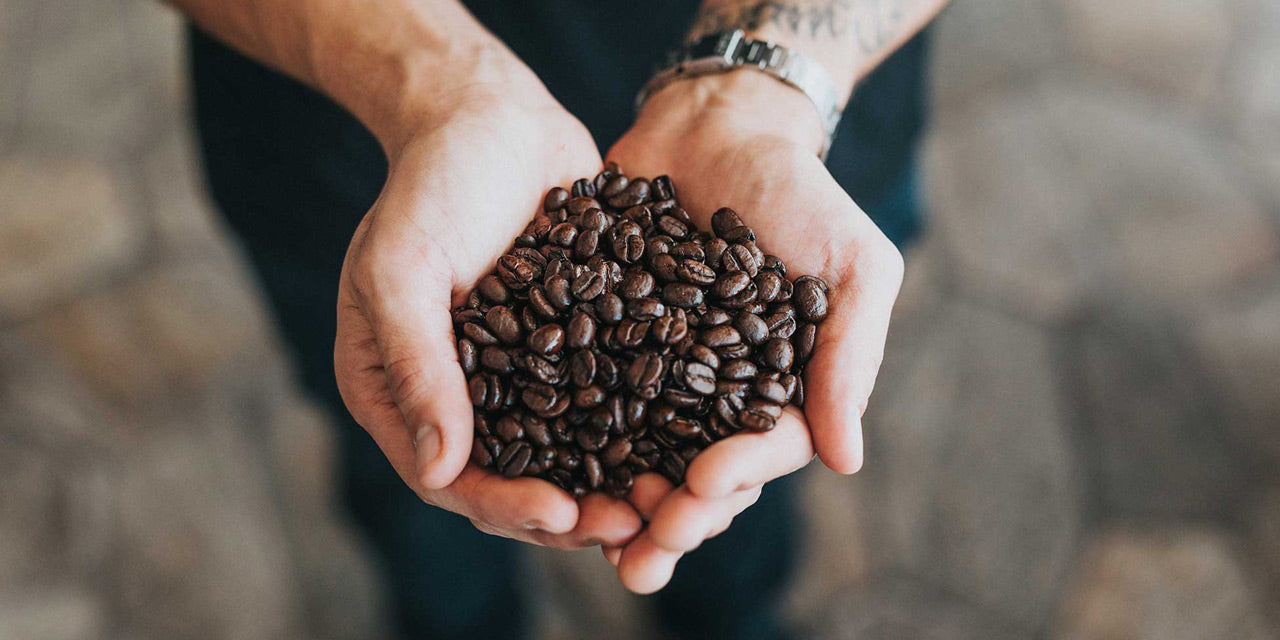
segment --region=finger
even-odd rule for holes
[[[657,545],[646,530],[623,549],[617,568],[619,579],[628,590],[638,594],[649,594],[658,591],[669,582],[673,574],[675,566],[682,554],[664,549]]]
[[[757,501],[762,489],[758,486],[753,488],[731,494],[723,498],[709,499],[696,496],[686,487],[677,488],[661,505],[646,532],[656,545],[669,551],[678,552],[688,552],[697,548],[716,531],[725,527],[737,515]]]
[[[400,412],[404,429],[412,436],[415,449],[415,477],[421,488],[432,489],[448,486],[458,475],[469,458],[473,429],[473,414],[465,378],[458,362],[449,309],[448,286],[439,275],[422,267],[422,257],[401,258],[398,251],[387,250],[353,267],[353,284],[373,331],[388,391]]]
[[[814,451],[809,429],[799,411],[789,407],[779,419],[774,429],[761,433],[741,432],[716,442],[698,455],[690,464],[686,472],[685,483],[692,493],[703,498],[720,498],[739,491],[759,486],[804,467],[813,457]]]
[[[633,486],[628,499],[640,516],[647,521],[652,519],[662,501],[673,491],[674,487],[668,480],[659,474],[651,472],[639,475],[634,479]]]
[[[529,477],[510,479],[468,464],[454,483],[445,489],[424,492],[424,498],[430,503],[479,521],[494,529],[516,532],[529,532],[520,539],[534,538],[537,532],[549,534],[567,534],[575,529],[579,518],[578,504],[573,498],[549,482]]]
[[[620,561],[623,551],[623,547],[601,547],[602,553],[605,559],[613,566],[617,567]]]
[[[813,443],[819,456],[828,467],[840,473],[855,473],[861,466],[863,456],[861,418],[867,406],[883,356],[891,312],[901,283],[903,269],[901,256],[881,234],[875,239],[860,243],[853,253],[854,259],[840,272],[832,275],[829,296],[830,313],[819,329],[812,359],[809,363],[805,375],[805,413],[812,431]]]
[[[536,536],[542,544],[563,549],[575,549],[598,545],[609,547],[621,547],[636,537],[644,524],[640,517],[628,502],[597,493],[592,493],[579,500],[579,514],[577,524],[571,532],[557,535],[543,534]]]

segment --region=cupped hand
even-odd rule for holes
[[[548,97],[521,105],[490,97],[460,103],[389,149],[390,175],[378,200],[359,225],[347,253],[340,280],[335,365],[339,389],[352,416],[368,431],[404,481],[426,502],[465,516],[484,532],[566,549],[596,544],[622,544],[636,535],[641,519],[627,502],[596,495],[578,501],[548,482],[532,478],[508,479],[469,463],[474,427],[466,380],[458,362],[450,309],[461,302],[530,220],[547,188],[597,173],[602,162],[591,138],[583,126]]]
[[[829,285],[829,314],[821,325],[804,380],[804,413],[789,407],[772,432],[738,435],[716,442],[690,463],[684,485],[675,489],[660,478],[637,479],[632,501],[650,523],[643,533],[623,549],[605,549],[605,555],[618,566],[619,577],[632,591],[651,592],[666,584],[680,555],[727,528],[734,515],[754,503],[762,484],[805,466],[816,453],[830,469],[853,474],[862,464],[862,419],[881,363],[891,310],[902,280],[903,264],[900,253],[832,177],[817,156],[821,136],[816,111],[802,94],[762,74],[748,70],[675,83],[651,98],[634,126],[607,155],[630,175],[671,175],[681,204],[702,228],[710,228],[710,215],[720,207],[732,207],[756,233],[760,248],[785,260],[790,278],[807,274],[822,276]]]

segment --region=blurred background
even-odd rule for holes
[[[806,471],[807,553],[788,611],[806,638],[1262,639],[1280,638],[1280,5],[1272,0],[957,0],[933,31],[934,118],[923,156],[933,226],[912,254],[878,390],[866,421],[867,465],[850,480],[813,467]],[[358,539],[333,506],[328,419],[301,396],[244,260],[211,211],[192,152],[179,18],[150,0],[0,0],[0,638],[383,638],[378,577]],[[623,593],[597,551],[534,554],[544,638],[648,637],[645,608]]]

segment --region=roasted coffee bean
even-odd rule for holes
[[[702,331],[699,340],[704,345],[708,347],[715,348],[739,344],[741,341],[741,336],[737,329],[728,325],[719,325]]]
[[[718,210],[712,215],[711,220],[712,229],[716,236],[722,237],[730,231],[736,228],[744,226],[744,222],[737,213],[732,209],[726,207]]]
[[[606,200],[609,205],[616,209],[625,209],[640,204],[649,200],[649,193],[650,189],[649,182],[642,178],[634,178],[621,192]]]
[[[547,355],[558,353],[564,345],[565,331],[557,324],[546,324],[530,334],[525,346],[532,352],[541,355]]]
[[[651,271],[656,278],[663,282],[673,282],[677,280],[676,270],[677,266],[677,259],[668,253],[661,253],[649,255],[649,266]]]
[[[685,238],[689,233],[687,225],[674,217],[668,215],[664,215],[657,220],[656,227],[660,232],[677,240]]]
[[[634,300],[647,297],[653,292],[655,285],[655,279],[650,273],[636,268],[625,272],[616,292],[618,296],[625,300]]]
[[[592,489],[598,489],[602,485],[604,473],[600,460],[592,453],[583,454],[582,461],[582,466],[587,484]]]
[[[580,197],[593,198],[596,194],[596,189],[593,182],[585,178],[582,178],[575,181],[572,186],[571,192],[574,197]]]
[[[646,353],[635,359],[627,371],[627,384],[640,398],[647,400],[654,400],[661,391],[661,381],[664,371],[661,357],[654,353]]]
[[[581,408],[594,408],[599,406],[604,403],[606,397],[604,388],[594,385],[582,388],[574,392],[573,401],[574,406]]]
[[[708,286],[712,284],[716,281],[716,275],[714,270],[702,262],[691,258],[683,258],[678,264],[675,271],[676,276],[682,281],[701,286]]]
[[[767,303],[775,301],[782,289],[783,278],[774,271],[767,271],[761,270],[754,280],[758,291],[757,300],[764,303]]]
[[[639,262],[646,255],[646,244],[644,239],[638,235],[621,235],[614,238],[611,244],[614,255],[618,260],[625,264],[630,264]]]
[[[581,465],[582,457],[577,448],[568,446],[562,445],[556,447],[556,465],[567,471],[574,471]]]
[[[758,316],[752,313],[746,312],[742,312],[734,321],[734,326],[739,332],[743,341],[748,345],[757,346],[764,343],[768,338],[769,329],[765,322]]]
[[[750,277],[754,278],[758,273],[759,265],[750,249],[740,244],[731,244],[721,258],[723,268],[727,271],[732,271],[736,270],[746,272]]]
[[[651,189],[652,195],[655,200],[668,200],[676,198],[675,188],[670,178],[665,175],[661,175],[651,180]]]
[[[599,451],[606,446],[609,440],[609,434],[607,428],[602,428],[592,425],[585,428],[581,428],[576,431],[575,441],[583,451],[592,452]]]
[[[593,299],[605,291],[605,278],[596,272],[587,271],[575,278],[571,286],[572,293],[577,300],[588,301]]]
[[[654,320],[649,333],[656,343],[668,345],[678,343],[688,335],[688,324],[683,318],[672,316],[664,316]]]
[[[559,187],[553,187],[545,196],[543,205],[544,211],[550,212],[562,208],[571,197],[568,191]]]
[[[474,342],[465,337],[458,340],[457,348],[459,357],[459,362],[463,370],[465,375],[470,376],[475,373],[479,365],[479,357],[477,348]]]
[[[701,289],[693,285],[685,283],[672,283],[667,285],[663,289],[663,302],[671,306],[688,309],[703,304],[703,293]]]
[[[780,382],[766,378],[761,378],[756,382],[755,391],[761,398],[780,405],[785,404],[789,399],[789,395],[786,389]]]
[[[720,360],[714,350],[702,344],[695,344],[690,348],[689,355],[702,364],[714,370],[720,368]]]
[[[624,312],[624,304],[621,298],[613,293],[606,293],[594,299],[594,304],[598,320],[602,323],[608,325],[614,325],[622,320]]]
[[[730,298],[739,294],[752,284],[750,276],[745,271],[739,270],[734,270],[719,276],[710,290],[713,297],[721,299]]]
[[[662,454],[660,461],[656,467],[659,473],[674,485],[679,485],[683,483],[686,467],[686,463],[680,455],[673,451],[668,451]]]
[[[526,416],[522,421],[526,439],[532,443],[542,447],[548,447],[554,444],[549,425],[546,420],[535,416]]]
[[[556,385],[560,383],[562,378],[562,373],[558,367],[542,357],[530,354],[527,354],[522,361],[522,368],[533,378],[539,382],[550,385]]]
[[[824,320],[828,312],[828,302],[826,292],[826,284],[820,279],[806,275],[796,281],[792,298],[796,311],[801,318],[810,321],[819,321]]]
[[[622,466],[617,466],[608,472],[605,482],[605,488],[608,493],[616,498],[620,498],[628,494],[632,488],[634,483],[634,477],[631,470]]]
[[[566,333],[566,346],[577,349],[586,348],[593,343],[596,332],[596,324],[593,318],[585,312],[579,312],[573,316],[568,325]]]
[[[717,308],[709,308],[700,315],[700,322],[699,326],[704,329],[732,323],[733,317],[728,311]]]
[[[527,260],[513,255],[508,254],[501,257],[498,262],[498,275],[507,286],[513,289],[522,290],[528,286],[535,278],[535,269]]]
[[[476,323],[468,322],[463,325],[463,335],[474,344],[480,346],[485,346],[498,344],[499,340],[491,331]]]
[[[639,321],[652,321],[663,316],[666,312],[665,306],[660,302],[653,298],[642,298],[634,300],[627,305],[627,315],[634,320]]]
[[[782,339],[787,339],[791,338],[797,328],[797,323],[793,317],[781,315],[778,324],[772,328],[769,333],[769,338]]]
[[[744,225],[729,230],[720,236],[724,240],[729,243],[754,242],[756,238],[754,232],[751,228]]]
[[[632,444],[630,440],[623,438],[619,438],[610,442],[601,453],[599,457],[601,462],[605,468],[617,467],[627,460],[631,453],[632,449]]]
[[[758,369],[756,365],[748,360],[742,359],[736,359],[724,363],[719,372],[719,376],[724,379],[736,381],[743,381],[755,378],[758,373]]]
[[[662,396],[663,401],[678,409],[689,409],[697,407],[701,404],[702,400],[701,396],[690,391],[668,387],[663,391]]]
[[[500,278],[492,274],[481,279],[477,286],[477,290],[485,299],[494,304],[505,304],[510,300],[511,296],[510,291]]]
[[[478,466],[487,468],[492,466],[494,461],[493,457],[486,447],[482,438],[474,438],[470,460]]]
[[[508,375],[515,371],[510,352],[498,346],[487,346],[482,349],[480,353],[480,364],[486,369],[501,375]]]
[[[621,377],[621,373],[615,360],[607,355],[601,354],[597,356],[597,382],[607,390],[612,390],[618,387],[622,382]]]
[[[683,374],[683,382],[688,389],[703,396],[710,396],[715,392],[716,372],[713,368],[702,362],[691,362],[685,364]]]
[[[768,341],[761,350],[761,361],[764,366],[776,371],[788,371],[794,362],[795,353],[791,342],[780,338],[773,338]]]
[[[502,405],[503,394],[501,381],[496,375],[488,374],[481,374],[473,377],[469,382],[469,395],[474,406],[490,410],[495,409]]]
[[[570,379],[575,387],[584,388],[591,386],[595,380],[597,372],[597,360],[595,354],[591,351],[584,348],[573,353],[568,362],[568,372]]]
[[[766,412],[759,409],[748,408],[740,412],[737,417],[737,424],[743,429],[748,431],[759,432],[769,431],[776,426],[776,417],[770,415]]]
[[[521,341],[523,332],[517,317],[507,306],[494,306],[485,314],[485,322],[491,332],[502,342],[508,344],[516,344]]]
[[[746,287],[737,294],[721,301],[720,304],[724,308],[732,310],[745,310],[755,302],[758,292],[754,282],[749,282]]]
[[[576,241],[574,243],[574,254],[576,259],[584,261],[595,255],[597,250],[600,239],[600,235],[599,231],[592,229],[587,229],[578,234]]]
[[[665,427],[666,431],[678,439],[689,439],[695,437],[702,432],[702,426],[696,420],[680,418],[678,418],[668,423]]]
[[[603,198],[608,199],[621,193],[625,190],[629,183],[628,177],[624,175],[616,175],[607,181],[602,188],[598,188],[598,194]]]
[[[803,323],[791,338],[791,341],[794,347],[794,355],[797,361],[802,364],[807,363],[812,356],[816,340],[816,334],[817,326],[812,323]]]
[[[522,475],[529,463],[533,454],[532,447],[526,442],[516,442],[504,448],[496,463],[502,474],[508,478],[514,478]]]

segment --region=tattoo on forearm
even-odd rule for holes
[[[699,13],[691,33],[691,38],[714,32],[736,29],[751,31],[765,27],[774,27],[796,35],[817,39],[854,39],[863,54],[877,53],[892,40],[902,18],[901,0],[746,0],[717,3],[707,3]]]

